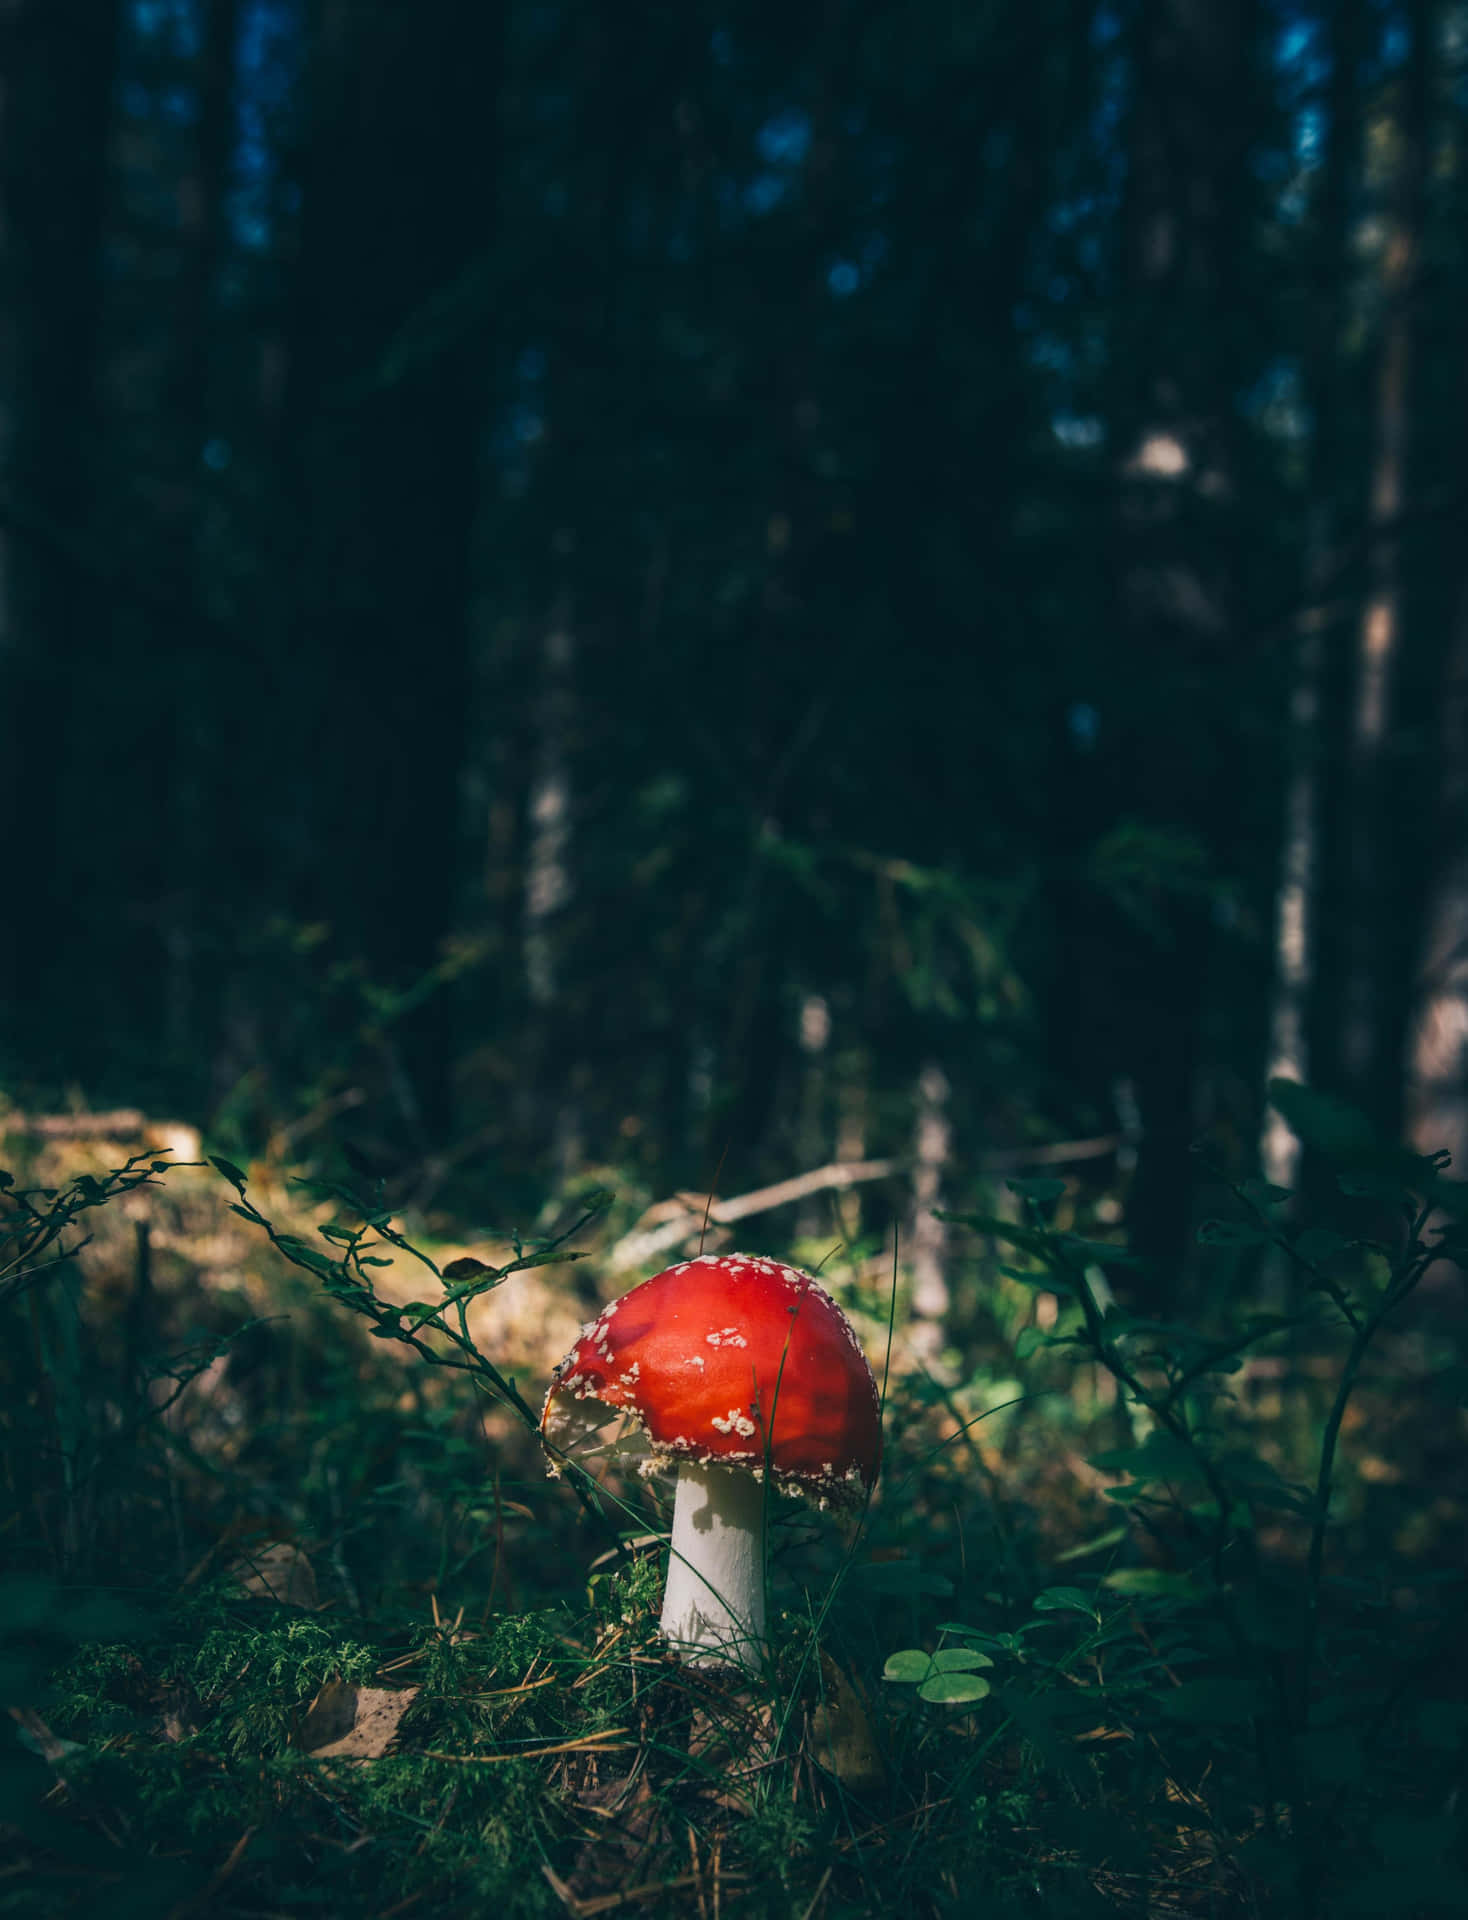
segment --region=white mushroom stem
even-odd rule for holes
[[[752,1672],[762,1665],[765,1630],[764,1553],[764,1485],[749,1470],[684,1462],[678,1471],[669,1565],[661,1621],[662,1633],[692,1666],[735,1663]]]

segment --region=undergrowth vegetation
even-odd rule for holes
[[[0,1174],[1,1695],[12,1731],[0,1742],[0,1913],[33,1914],[743,1914],[1415,1916],[1468,1909],[1463,1803],[1468,1707],[1462,1660],[1465,1372],[1455,1341],[1453,1266],[1468,1263],[1458,1187],[1440,1161],[1382,1151],[1359,1116],[1303,1089],[1275,1086],[1281,1110],[1337,1174],[1337,1217],[1299,1224],[1281,1190],[1223,1179],[1200,1240],[1218,1275],[1205,1325],[1141,1318],[1126,1311],[1128,1258],[1059,1180],[1018,1180],[950,1220],[983,1301],[963,1342],[926,1370],[902,1357],[900,1288],[850,1249],[834,1248],[823,1275],[860,1324],[885,1391],[886,1458],[876,1497],[852,1524],[782,1501],[772,1510],[772,1649],[761,1680],[682,1666],[657,1638],[668,1490],[604,1464],[549,1480],[535,1427],[544,1383],[496,1348],[497,1303],[556,1268],[562,1297],[588,1304],[605,1199],[593,1193],[532,1239],[506,1234],[473,1255],[409,1228],[371,1179],[314,1177],[290,1194],[225,1160],[184,1168],[157,1152],[54,1183]],[[162,1272],[147,1210],[179,1191],[252,1249],[253,1283],[203,1286],[186,1257]]]

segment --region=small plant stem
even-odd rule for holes
[[[1212,1532],[1211,1560],[1213,1608],[1242,1663],[1256,1668],[1259,1663],[1226,1592],[1223,1557],[1228,1542],[1231,1502],[1216,1467],[1169,1396],[1153,1394],[1127,1364],[1105,1332],[1104,1322],[1083,1273],[1078,1274],[1062,1253],[1051,1268],[1066,1278],[1080,1302],[1090,1345],[1100,1361],[1176,1440],[1188,1448],[1214,1501],[1217,1516]],[[1275,1766],[1259,1713],[1249,1716],[1270,1824],[1280,1797]],[[1281,1712],[1288,1715],[1289,1704],[1280,1674],[1270,1670]]]
[[[1431,1210],[1425,1207],[1411,1222],[1400,1269],[1389,1284],[1373,1312],[1352,1321],[1355,1329],[1322,1435],[1306,1574],[1306,1610],[1298,1668],[1300,1690],[1299,1725],[1302,1731],[1309,1722],[1309,1678],[1318,1636],[1319,1600],[1335,1460],[1342,1423],[1368,1351],[1383,1324],[1412,1291],[1427,1265],[1428,1252],[1420,1237]]]

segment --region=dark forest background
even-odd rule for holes
[[[1269,1070],[1347,1094],[1421,1147],[1468,1147],[1468,849],[1465,845],[1468,117],[1464,10],[1440,1],[1027,0],[1025,5],[565,6],[456,0],[9,0],[3,11],[3,768],[7,843],[4,1077],[16,1101],[161,1105],[238,1151],[335,1100],[366,1143],[437,1191],[465,1171],[503,1185],[626,1164],[664,1192],[720,1175],[725,1192],[797,1167],[908,1151],[925,1114],[957,1161],[1039,1143],[1117,1141],[1131,1244],[1175,1271],[1187,1253],[1191,1141],[1286,1179],[1292,1148],[1264,1127]]]

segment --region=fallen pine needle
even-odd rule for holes
[[[514,1686],[471,1695],[459,1696],[479,1702],[507,1698],[557,1684],[560,1676],[556,1674],[548,1674],[536,1680],[520,1683]]]
[[[828,1865],[825,1870],[813,1896],[806,1908],[802,1920],[813,1920],[816,1908],[825,1892],[832,1875],[833,1865]]]
[[[617,1729],[606,1735],[589,1737],[581,1740],[490,1754],[460,1754],[431,1750],[425,1751],[421,1757],[460,1764],[494,1764],[519,1759],[529,1759],[576,1752],[602,1753],[630,1750],[636,1743],[616,1740],[614,1735],[627,1733],[630,1729]]]

